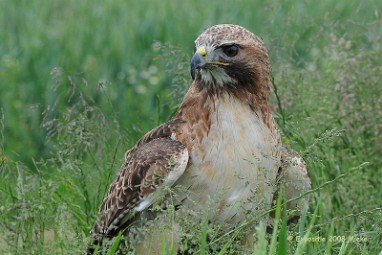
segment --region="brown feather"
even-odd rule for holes
[[[178,158],[186,149],[182,143],[171,139],[172,129],[176,129],[181,122],[179,121],[171,121],[158,127],[147,134],[130,150],[125,154],[125,161],[120,170],[116,178],[111,185],[107,194],[100,208],[100,218],[92,231],[92,235],[113,235],[115,229],[119,229],[127,222],[128,213],[131,213],[131,209],[137,207],[142,200],[161,186],[164,180],[172,170],[177,162],[173,160]]]

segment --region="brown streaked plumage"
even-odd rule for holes
[[[166,199],[163,190],[167,187],[182,187],[172,199],[175,206],[198,211],[212,205],[214,209],[207,211],[210,223],[226,223],[227,229],[243,222],[246,213],[260,213],[270,209],[280,185],[285,185],[288,198],[297,197],[311,188],[305,165],[300,157],[289,149],[283,149],[280,136],[268,102],[271,80],[271,68],[267,51],[261,39],[246,29],[236,25],[224,24],[214,26],[204,31],[195,41],[197,50],[191,61],[191,75],[194,81],[185,96],[177,112],[171,120],[149,132],[130,150],[126,153],[125,160],[100,208],[99,219],[91,232],[96,240],[113,236],[120,231],[126,231],[142,212],[147,212],[153,204]],[[289,203],[290,208],[300,209],[308,203],[305,199],[301,202]],[[143,246],[151,247],[148,243],[159,239],[151,236],[142,241]],[[143,252],[154,254],[156,248],[152,248]]]

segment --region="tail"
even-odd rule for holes
[[[102,245],[103,237],[98,235],[99,236],[92,235],[92,239],[93,239],[88,245],[86,254],[89,255],[94,255],[101,254],[101,249]]]
[[[86,254],[89,255],[93,255],[101,254],[103,240],[105,239],[105,236],[101,227],[98,223],[98,221],[96,221],[96,222],[91,230],[89,234],[90,234],[91,239],[87,246],[87,250]]]

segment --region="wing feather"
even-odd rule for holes
[[[304,161],[300,155],[296,152],[288,147],[284,145],[282,151],[282,162],[280,179],[281,185],[283,185],[286,197],[289,201],[287,204],[287,209],[294,211],[298,215],[290,215],[289,222],[294,222],[299,219],[299,214],[302,210],[307,208],[309,204],[309,195],[301,196],[310,191],[311,187],[311,182],[306,165]]]
[[[165,187],[172,186],[178,178],[182,175],[186,168],[189,156],[186,148],[182,143],[171,138],[172,134],[172,125],[167,123],[153,130],[147,134],[130,150],[125,155],[125,161],[115,179],[112,183],[99,211],[99,219],[91,232],[94,235],[100,235],[104,236],[113,235],[113,230],[120,229],[133,217],[135,213],[145,210],[159,198],[158,193]]]

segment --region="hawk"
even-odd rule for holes
[[[282,145],[281,138],[270,108],[269,101],[271,78],[271,67],[266,47],[260,38],[241,26],[230,24],[219,24],[206,29],[195,41],[196,51],[191,60],[191,74],[193,81],[176,113],[170,120],[147,133],[125,155],[125,160],[101,205],[99,211],[99,218],[91,232],[96,241],[115,236],[120,231],[126,232],[135,221],[139,221],[140,215],[147,215],[153,206],[161,201],[170,199],[175,208],[184,208],[197,211],[208,208],[208,219],[211,224],[224,224],[227,229],[243,222],[247,213],[263,212],[272,208],[279,187],[283,182],[287,199],[298,197],[310,189],[310,181],[304,161],[297,153]],[[138,253],[148,254],[160,251],[155,245],[161,237],[148,236],[144,237],[141,242],[146,248],[137,248]],[[309,202],[306,198],[288,202],[288,208],[299,210]],[[172,237],[180,230],[174,227],[170,232]],[[166,193],[167,188],[174,188],[173,195]],[[153,220],[147,217],[143,220]]]

